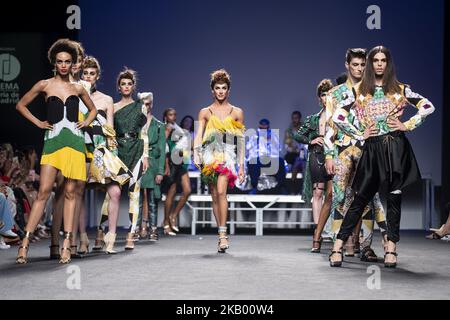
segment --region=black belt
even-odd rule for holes
[[[386,139],[390,139],[396,137],[400,137],[404,136],[404,132],[400,131],[397,130],[397,131],[390,132],[386,134],[377,136],[371,137],[368,138],[365,143],[379,142],[382,141],[384,142],[388,140]]]
[[[134,132],[128,132],[126,133],[125,133],[117,135],[118,138],[132,139],[136,139],[138,136],[138,134]]]

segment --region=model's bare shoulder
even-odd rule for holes
[[[114,104],[113,99],[111,96],[107,95],[102,92],[100,92],[98,91],[100,99],[104,100],[106,102],[104,103]]]
[[[78,95],[83,94],[85,90],[86,91],[83,85],[78,83],[74,83],[76,82],[72,83],[71,84],[76,91]]]
[[[209,107],[206,107],[202,108],[199,112],[199,118],[208,118],[208,114],[210,113],[209,110],[210,110]]]
[[[46,91],[44,90],[48,87],[52,80],[50,79],[43,79],[45,80],[41,80],[36,83],[33,88],[38,91]]]
[[[233,112],[242,113],[243,113],[243,109],[239,107],[235,106],[233,106],[233,110],[234,108]]]
[[[242,108],[235,106],[233,106],[233,114],[234,114],[236,118],[240,119],[243,118],[244,112]]]

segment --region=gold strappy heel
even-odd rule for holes
[[[70,244],[72,232],[64,232],[64,239],[63,246],[61,249],[61,251],[59,263],[62,264],[67,264],[71,262],[71,251]],[[68,251],[69,253],[67,257],[67,254],[63,255],[65,254],[63,253]],[[66,246],[66,242],[69,242],[69,246]]]
[[[22,245],[19,247],[18,251],[18,255],[16,259],[16,263],[19,264],[25,264],[28,262],[28,258],[27,256],[29,247],[31,232],[27,231],[22,241]],[[23,249],[25,250],[25,254],[20,254],[20,250],[24,250]],[[24,246],[24,241],[27,240],[29,244],[25,245]]]

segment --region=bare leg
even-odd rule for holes
[[[41,175],[39,192],[37,197],[33,204],[25,230],[29,232],[34,232],[35,229],[42,216],[45,205],[48,198],[50,196],[57,173],[57,169],[49,165],[42,165],[41,168]]]
[[[163,221],[164,234],[169,235],[176,235],[173,231],[171,227],[170,220],[170,213],[172,209],[173,205],[174,198],[176,194],[176,183],[173,183],[170,187],[167,193],[167,195],[164,210],[164,223]]]
[[[313,186],[313,204],[312,202],[313,219],[315,224],[318,224],[319,219],[323,203],[323,197],[324,183],[315,183]]]
[[[86,225],[87,225],[86,221],[87,215],[87,211],[85,205],[82,205],[80,209],[79,226],[79,230],[80,234],[86,233]]]
[[[173,212],[174,213],[170,215],[170,220],[172,228],[179,231],[176,221],[179,214],[183,208],[186,203],[188,198],[191,193],[190,179],[187,173],[186,173],[182,175],[181,179],[182,193],[180,199],[177,204]]]
[[[333,181],[331,180],[326,183],[326,188],[325,199],[321,209],[319,218],[317,226],[314,233],[313,242],[313,249],[312,251],[316,252],[320,252],[320,237],[323,231],[325,225],[329,217],[332,201],[332,193]],[[314,244],[319,243],[318,247]]]
[[[169,188],[167,194],[165,203],[164,208],[164,226],[169,225],[170,223],[170,214],[172,210],[173,206],[174,198],[176,194],[176,183],[173,183]]]
[[[59,171],[56,177],[56,185],[55,202],[53,210],[52,226],[51,231],[52,236],[51,239],[51,247],[59,247],[59,233],[61,229],[63,213],[64,205],[64,176]],[[59,248],[56,253],[59,255]]]
[[[53,187],[56,177],[57,173],[57,169],[49,165],[41,165],[41,172],[40,185],[38,195],[32,206],[31,210],[27,224],[25,228],[26,235],[24,239],[21,247],[19,247],[18,256],[16,260],[17,263],[27,263],[27,252],[29,244],[29,237],[30,233],[33,233],[43,214],[44,209]]]
[[[84,197],[85,185],[86,185],[85,181],[78,180],[74,180],[73,182],[74,186],[75,206],[72,225],[73,227],[72,231],[71,246],[76,248],[77,244],[77,237],[80,217],[82,208],[85,206]],[[74,254],[75,253],[72,249],[72,253]]]
[[[71,240],[69,236],[72,229],[73,231],[75,220],[75,213],[77,198],[77,192],[80,185],[78,180],[66,179],[65,185],[65,189],[64,214],[64,223],[65,237],[61,251],[61,256],[60,263],[66,263],[70,262],[71,251],[70,249]]]
[[[109,220],[108,225],[108,231],[115,234],[116,232],[118,218],[121,193],[121,190],[118,184],[110,183],[107,189],[107,192],[109,196],[108,211],[108,216]]]
[[[228,205],[227,196],[228,178],[224,175],[220,175],[217,180],[217,196],[219,204],[219,214],[218,225],[221,226],[226,226],[226,224],[228,216]]]
[[[218,251],[221,253],[225,253],[225,250],[229,248],[229,245],[227,233],[227,224],[226,226],[228,215],[228,205],[227,196],[228,178],[224,175],[220,175],[217,180],[217,195],[219,206],[219,210],[218,219],[217,223],[219,227],[219,238]]]
[[[212,199],[213,214],[214,214],[217,226],[219,227],[219,215],[220,217],[219,208],[219,203],[217,191],[217,187],[213,184],[209,184],[209,189]]]

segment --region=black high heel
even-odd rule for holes
[[[386,262],[385,260],[384,265],[387,268],[396,268],[397,264],[397,262]],[[399,255],[395,252],[386,252],[384,256],[386,259],[386,255],[390,254],[396,256],[396,257]]]
[[[59,245],[51,245],[49,246],[50,250],[50,258],[51,260],[55,260],[60,258],[59,249]],[[53,248],[57,248],[56,250],[52,250]]]
[[[330,255],[329,256],[330,267],[341,267],[342,265],[343,259],[343,255],[342,248],[338,251],[331,251]],[[331,261],[331,256],[334,254],[340,254],[341,256],[341,261]]]
[[[313,245],[312,247],[310,252],[313,253],[320,253],[322,241],[324,239],[320,238],[319,240],[313,240]],[[315,244],[318,243],[319,245],[320,246],[316,247],[314,245]]]

